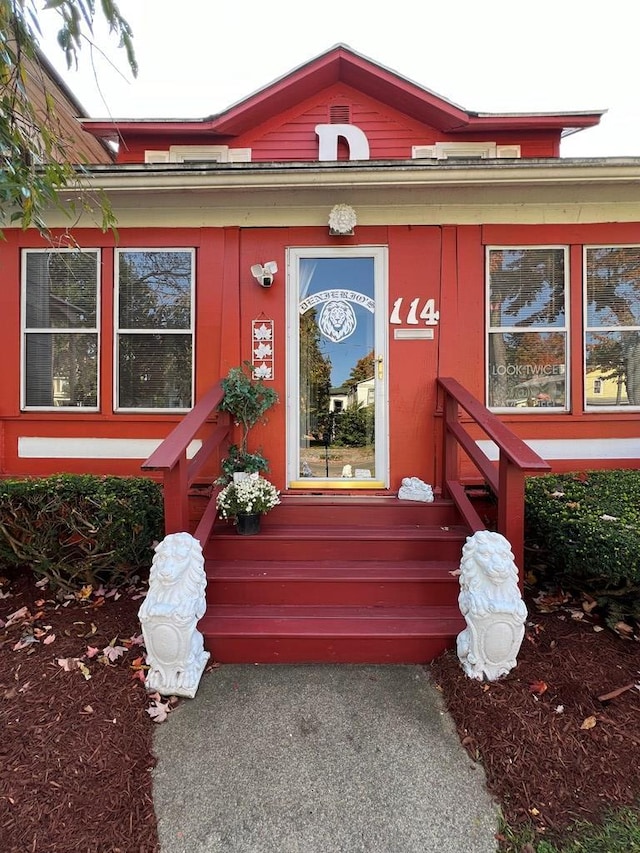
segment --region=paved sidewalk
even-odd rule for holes
[[[195,700],[186,700],[154,734],[158,763],[154,773],[154,795],[162,853],[496,853],[497,810],[485,789],[482,768],[472,763],[461,747],[450,720],[424,669],[416,666],[227,666],[204,675]]]

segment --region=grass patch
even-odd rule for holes
[[[501,850],[505,853],[640,853],[640,811],[634,808],[625,807],[607,814],[601,826],[586,822],[577,824],[560,840],[553,841],[541,840],[533,828],[512,832],[508,826],[503,827],[500,834],[502,838]]]

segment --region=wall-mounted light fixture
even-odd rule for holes
[[[337,204],[332,209],[330,213],[328,222],[330,235],[335,236],[353,236],[355,227],[357,223],[357,217],[354,209],[350,206],[346,204]]]
[[[277,263],[274,261],[269,261],[264,264],[265,265],[257,264],[251,266],[251,273],[261,286],[265,288],[271,287],[274,277],[278,270]]]

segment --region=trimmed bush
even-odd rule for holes
[[[86,584],[121,586],[138,570],[151,565],[153,545],[163,537],[163,501],[160,485],[146,478],[110,477],[64,474],[44,478],[0,481],[0,561],[7,566],[27,567],[37,575],[48,578],[53,587],[76,591]]]
[[[640,618],[640,471],[608,470],[528,478],[526,486],[526,510],[527,536],[536,547],[558,584],[575,591],[586,592],[595,597],[607,613],[608,622],[628,614]]]

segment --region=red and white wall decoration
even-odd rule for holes
[[[273,381],[274,377],[274,359],[273,344],[274,322],[273,320],[261,317],[252,321],[252,362],[255,377],[267,381]]]

